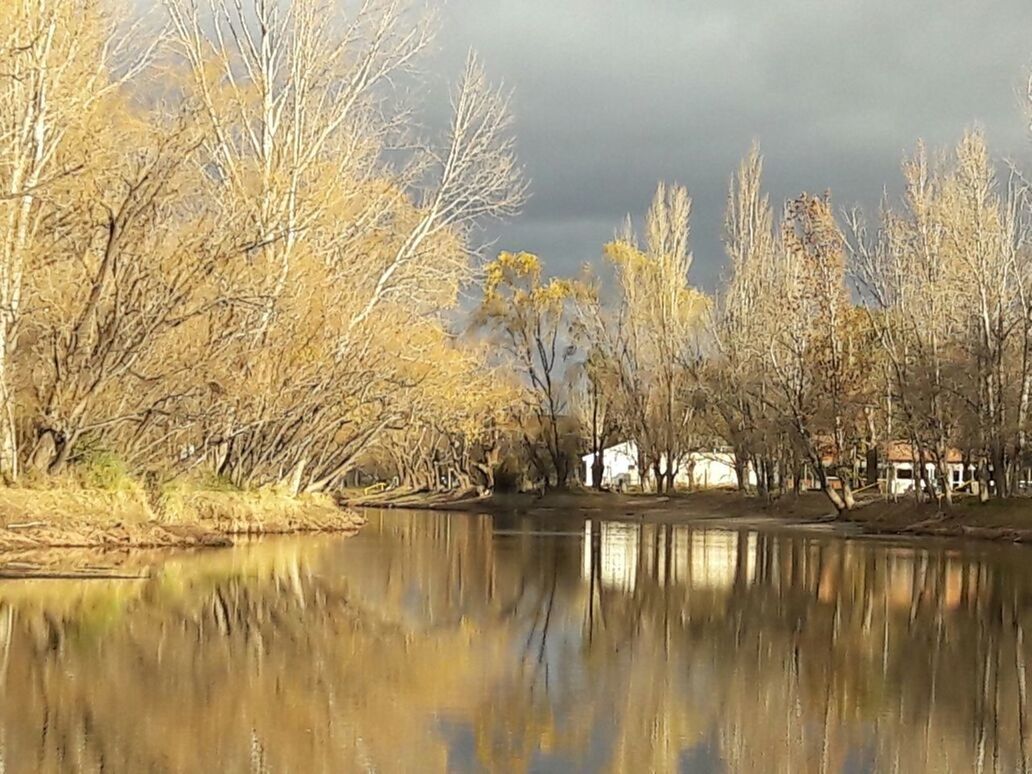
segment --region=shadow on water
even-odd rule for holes
[[[1027,690],[1032,563],[1027,549],[941,543],[905,547],[833,537],[553,518],[548,521],[436,513],[374,513],[358,538],[272,540],[222,551],[162,558],[141,581],[0,581],[0,771],[567,771],[810,772],[1029,771],[1032,748]]]

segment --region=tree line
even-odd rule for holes
[[[418,489],[533,483],[562,487],[577,477],[580,454],[598,452],[617,441],[632,439],[656,489],[670,489],[696,451],[723,445],[733,450],[741,485],[773,497],[812,477],[840,510],[853,507],[855,489],[874,483],[880,448],[900,440],[912,448],[922,490],[951,500],[950,460],[961,453],[983,498],[1015,494],[1028,478],[1032,335],[1028,184],[1016,168],[995,166],[981,134],[971,131],[949,154],[931,154],[921,146],[903,166],[904,194],[872,216],[836,209],[829,195],[802,194],[776,208],[764,191],[762,154],[753,148],[730,181],[725,223],[726,277],[713,294],[692,285],[691,196],[682,185],[661,185],[643,221],[625,223],[603,249],[603,269],[572,277],[550,277],[538,256],[508,251],[484,265],[478,230],[486,221],[516,214],[527,193],[515,152],[507,93],[490,85],[476,57],[469,58],[449,96],[450,119],[440,132],[423,129],[411,93],[432,93],[420,58],[432,39],[434,20],[407,0],[164,0],[147,14],[100,0],[9,0],[0,9],[0,473],[6,483],[59,476],[107,455],[147,478],[207,472],[240,487],[275,485],[300,493],[336,488],[358,469]],[[462,324],[470,291],[481,299],[469,325]]]
[[[898,202],[886,198],[876,218],[834,208],[830,194],[801,194],[776,209],[763,189],[763,158],[754,146],[729,184],[724,232],[728,267],[718,292],[708,295],[690,284],[690,196],[684,187],[660,185],[639,235],[627,224],[604,249],[611,278],[542,279],[540,260],[528,254],[502,254],[492,265],[481,321],[530,384],[534,422],[543,428],[532,459],[542,477],[560,487],[569,476],[574,448],[594,454],[596,485],[602,479],[599,451],[617,440],[635,441],[639,466],[659,492],[673,487],[676,474],[691,464],[691,452],[722,446],[733,451],[740,487],[771,497],[814,483],[840,511],[854,507],[856,489],[876,485],[885,449],[894,445],[911,451],[917,498],[935,496],[953,502],[952,464],[962,457],[967,485],[983,499],[1012,496],[1025,488],[1031,463],[1028,442],[1032,365],[1032,276],[1029,186],[1016,168],[996,168],[982,134],[972,130],[951,152],[932,155],[921,144],[902,167],[904,191]],[[573,421],[579,441],[571,447],[560,444],[561,428]]]
[[[409,452],[448,436],[448,453],[462,463],[512,397],[510,385],[487,366],[478,346],[456,340],[449,316],[477,275],[477,230],[485,220],[513,214],[524,200],[525,186],[515,157],[507,94],[490,84],[473,55],[450,92],[450,120],[439,133],[421,128],[410,94],[428,84],[419,59],[432,38],[434,21],[418,4],[397,0],[164,0],[150,12],[100,0],[11,0],[0,7],[0,473],[7,483],[58,475],[99,455],[116,455],[132,472],[170,476],[203,469],[241,487],[276,484],[300,493],[335,487],[366,454],[395,459],[415,480],[420,463]]]

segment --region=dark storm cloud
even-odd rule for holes
[[[658,179],[686,183],[695,198],[696,281],[712,287],[724,261],[719,235],[728,177],[754,138],[760,139],[767,159],[768,187],[776,201],[803,190],[832,190],[838,204],[875,204],[883,187],[898,190],[898,163],[921,136],[933,147],[953,142],[975,122],[984,127],[997,155],[1029,157],[1017,94],[1032,56],[1032,0],[635,0],[450,0],[442,9],[435,69],[444,75],[456,72],[468,48],[479,51],[491,76],[512,86],[521,158],[532,181],[532,198],[520,218],[491,231],[501,249],[528,249],[541,254],[552,272],[568,272],[597,255],[627,213],[642,213]]]

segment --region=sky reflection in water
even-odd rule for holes
[[[149,578],[139,581],[0,581],[0,771],[541,771],[828,772],[1023,771],[1031,767],[1026,675],[1032,565],[1027,549],[937,542],[919,548],[822,536],[592,521],[393,512],[376,514],[358,538],[275,540],[218,552],[149,559]]]

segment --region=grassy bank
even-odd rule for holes
[[[65,485],[50,488],[22,487],[0,488],[0,551],[31,550],[45,547],[124,548],[191,547],[229,545],[239,536],[316,532],[354,533],[365,520],[353,511],[343,509],[327,496],[291,497],[275,491],[208,490],[192,487],[168,487],[156,493],[132,484],[109,489]]]

